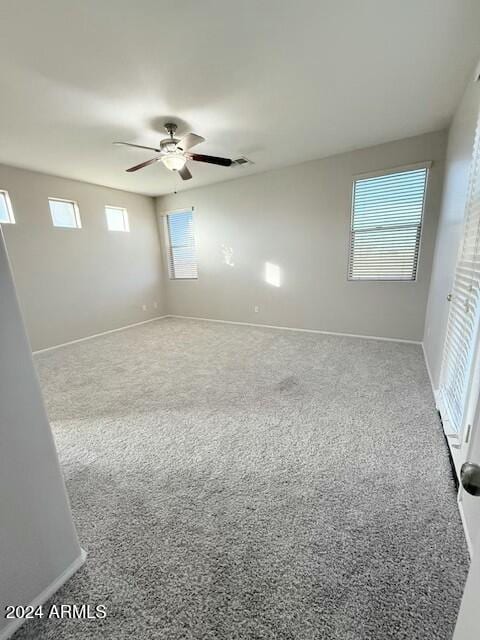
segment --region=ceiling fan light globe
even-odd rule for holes
[[[186,158],[183,154],[177,153],[172,153],[174,154],[169,154],[162,158],[162,162],[169,170],[173,171],[177,171],[181,170],[184,166],[186,162]]]

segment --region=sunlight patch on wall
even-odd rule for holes
[[[233,257],[233,248],[225,245],[222,245],[221,249],[223,257],[223,262],[227,265],[233,267],[235,263],[234,264]]]
[[[265,262],[265,281],[269,284],[276,287],[281,287],[281,270],[279,266],[269,262]]]

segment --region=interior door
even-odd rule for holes
[[[476,131],[466,204],[463,235],[459,251],[452,290],[448,297],[450,307],[443,355],[437,404],[441,414],[446,434],[449,441],[457,473],[465,459],[475,410],[476,398],[480,389],[480,377],[473,366],[477,359],[480,310],[479,292],[480,288],[480,119]]]
[[[469,514],[472,518],[470,524],[472,543],[472,560],[463,596],[453,640],[473,640],[480,637],[480,512],[480,435],[479,430],[480,422],[479,411],[477,410],[475,435],[472,441],[472,445],[468,457],[469,463],[463,467],[462,480],[464,500],[470,500]],[[468,477],[466,477],[465,468],[468,464]]]
[[[453,640],[473,640],[479,637],[480,627],[480,609],[479,605],[480,583],[480,535],[478,535],[475,546],[475,550],[464,592],[455,630]],[[476,499],[480,501],[480,497]]]

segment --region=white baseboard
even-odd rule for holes
[[[169,317],[171,317],[167,315],[163,315],[146,320],[124,326],[84,337],[42,349],[34,351],[33,352],[34,355],[47,352],[53,350],[66,346],[78,343],[98,337],[116,332],[125,330],[130,328],[148,323]]]
[[[424,344],[419,341],[398,338],[394,338],[347,333],[310,329],[265,324],[223,320],[203,317],[188,316],[173,314],[164,314],[166,315],[156,317],[143,321],[98,333],[42,349],[33,351],[34,355],[43,353],[112,333],[125,330],[130,328],[166,318],[177,318],[210,322],[230,324],[282,330],[311,333],[328,335],[394,342],[413,344]]]
[[[80,556],[73,561],[64,571],[33,600],[25,606],[34,607],[34,609],[43,604],[52,597],[52,595],[62,587],[65,583],[85,562],[87,555],[85,551],[81,549]],[[6,640],[12,636],[27,620],[21,617],[20,619],[12,620],[5,628],[0,631],[0,640]]]
[[[422,345],[421,341],[417,341],[399,338],[394,338],[375,336],[319,330],[292,327],[266,324],[223,320],[210,318],[189,316],[174,314],[168,314],[164,317],[167,317],[194,320],[199,320],[209,322],[248,326],[281,330],[328,335],[344,337],[348,337],[391,342],[398,342],[411,344]]]
[[[466,520],[462,502],[459,498],[458,502],[458,506],[465,536],[468,550],[471,559],[473,556],[473,547],[472,540],[469,533]]]
[[[433,377],[431,371],[427,355],[424,342],[422,341],[421,346],[422,344],[422,349],[425,363],[430,382],[433,394],[435,401],[436,408],[438,409],[438,405],[437,400],[438,392],[434,385],[433,381]]]

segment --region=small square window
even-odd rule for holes
[[[14,224],[15,220],[11,203],[8,192],[0,190],[0,224],[7,223]]]
[[[105,206],[105,210],[107,222],[107,226],[110,231],[114,231],[129,232],[128,212],[125,208],[109,206]]]
[[[69,228],[81,228],[81,224],[78,206],[75,201],[66,200],[53,198],[49,198],[49,203],[53,224],[56,227]]]

